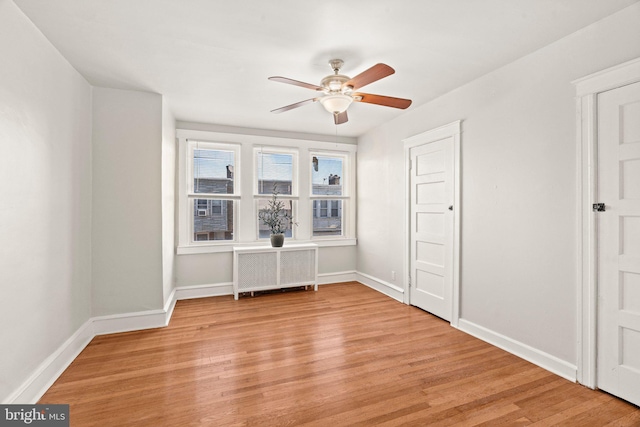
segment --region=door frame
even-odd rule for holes
[[[447,138],[453,137],[453,145],[452,150],[454,158],[453,182],[454,218],[453,230],[452,297],[451,325],[457,328],[458,324],[460,307],[460,239],[461,207],[460,186],[461,172],[460,149],[461,125],[463,121],[459,120],[421,133],[402,140],[404,145],[405,175],[404,233],[403,252],[404,267],[403,271],[404,295],[403,302],[410,305],[410,297],[411,287],[409,279],[410,269],[411,240],[410,236],[411,230],[411,176],[411,163],[410,152],[411,148]]]
[[[596,362],[597,356],[597,303],[598,299],[597,268],[597,234],[595,216],[592,211],[592,204],[596,203],[598,170],[597,157],[597,97],[600,93],[640,81],[640,58],[632,60],[573,81],[576,90],[577,190],[576,217],[577,285],[577,382],[591,388],[597,388]]]

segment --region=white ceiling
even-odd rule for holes
[[[270,110],[313,97],[315,92],[299,87],[268,81],[267,77],[277,75],[315,84],[332,71],[327,62],[334,57],[346,61],[341,73],[352,77],[380,61],[395,68],[396,74],[362,88],[363,92],[413,99],[413,104],[407,111],[632,4],[638,0],[322,0],[13,0],[71,64],[93,85],[162,93],[178,120],[274,130],[357,137],[370,129],[401,114],[402,110],[356,102],[348,109],[350,122],[336,127],[330,114],[317,103],[279,114],[271,114]]]

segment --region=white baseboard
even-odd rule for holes
[[[120,314],[96,317],[92,318],[94,332],[95,336],[100,335],[141,330],[163,327],[167,325],[167,312],[163,309],[158,309],[141,312],[125,313]]]
[[[165,315],[165,326],[167,326],[168,325],[170,321],[177,301],[176,297],[177,293],[176,288],[173,288],[173,289],[165,303],[164,309]]]
[[[343,271],[345,272],[323,273],[318,275],[318,284],[321,285],[335,283],[349,282],[357,280],[357,271]]]
[[[82,351],[95,336],[93,329],[93,323],[90,318],[70,337],[55,351],[40,364],[32,374],[16,391],[6,398],[3,404],[26,403],[31,404],[35,404],[64,371]]]
[[[218,283],[216,284],[210,284],[190,286],[179,287],[175,289],[176,296],[176,300],[192,299],[197,298],[211,297],[216,296],[233,295],[233,283]]]
[[[388,282],[381,280],[369,275],[357,271],[356,276],[356,280],[361,283],[386,295],[402,303],[404,299],[404,289]]]
[[[554,356],[502,335],[464,319],[459,319],[458,329],[528,361],[560,376],[573,382],[577,381],[577,367]]]

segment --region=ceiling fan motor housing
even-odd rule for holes
[[[347,93],[354,89],[350,86],[343,85],[351,79],[347,75],[336,74],[334,75],[329,75],[322,79],[321,84],[322,87],[325,88],[326,93],[330,94],[341,93]]]

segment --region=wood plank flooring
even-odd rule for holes
[[[640,426],[640,409],[605,393],[584,388],[455,329],[447,323],[414,307],[406,306],[360,284],[350,283],[321,286],[319,291],[288,292],[235,299],[231,296],[179,301],[168,328],[96,337],[41,399],[40,403],[70,403],[71,426],[383,426]]]

